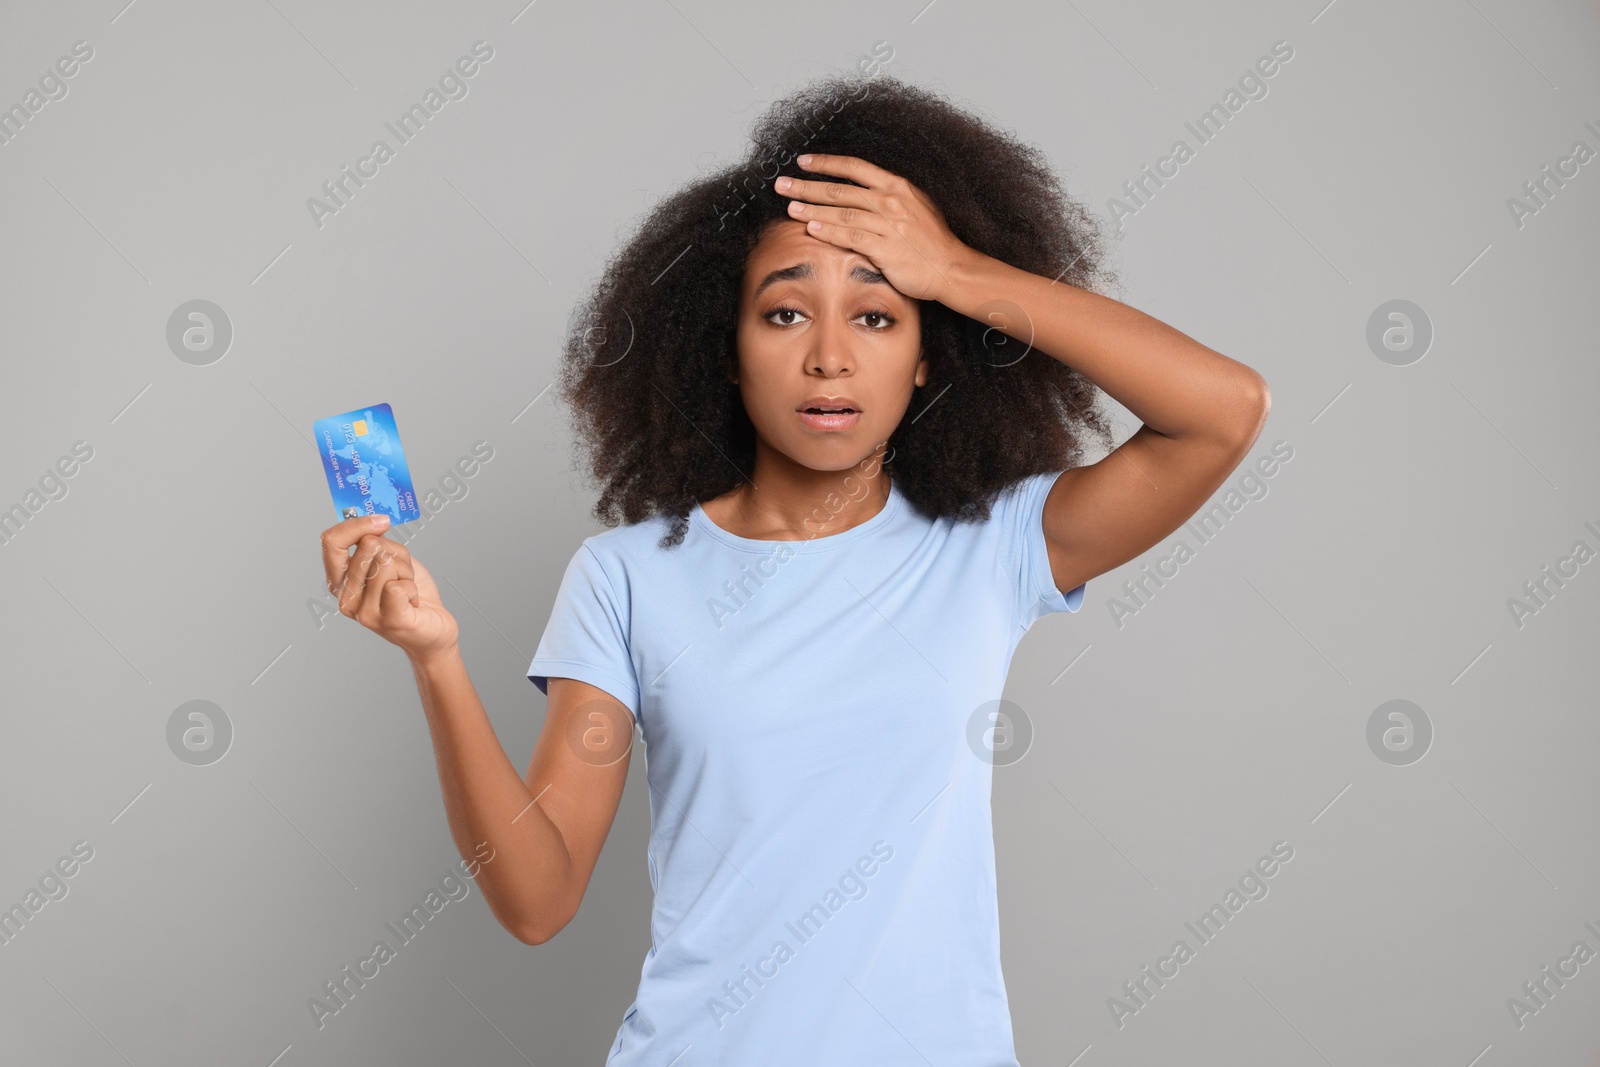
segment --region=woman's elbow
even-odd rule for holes
[[[1252,369],[1246,368],[1236,392],[1238,397],[1235,414],[1229,421],[1233,439],[1241,448],[1248,449],[1256,441],[1265,425],[1271,408],[1271,396],[1268,384],[1264,377]]]
[[[521,942],[530,945],[540,945],[550,940],[562,927],[551,927],[525,923],[523,924],[503,924],[509,932]]]
[[[500,925],[520,942],[531,945],[543,944],[555,936],[570,920],[570,916],[558,919],[552,914],[543,915],[531,914],[522,909],[508,909],[490,900],[490,912]]]

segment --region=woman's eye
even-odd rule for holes
[[[795,321],[777,318],[785,315],[803,318],[804,314],[800,309],[786,305],[771,309],[764,317],[776,325],[785,326],[793,325]],[[877,323],[869,323],[869,328],[876,332],[886,330],[898,321],[895,317],[883,311],[872,310],[861,314],[857,319],[876,319]]]
[[[796,308],[786,305],[775,308],[765,316],[768,320],[772,320],[774,316],[786,314],[798,316],[802,313]],[[791,322],[784,321],[776,323],[778,325],[791,325]]]

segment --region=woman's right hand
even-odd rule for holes
[[[340,613],[354,619],[402,649],[415,662],[448,652],[457,645],[458,625],[439,598],[437,585],[421,562],[413,558],[406,547],[383,536],[388,517],[360,516],[344,520],[324,530],[321,539],[328,591],[337,596]]]

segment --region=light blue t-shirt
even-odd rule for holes
[[[1084,585],[1064,596],[1053,584],[1042,528],[1042,508],[1059,470],[1024,478],[999,495],[985,524],[927,519],[894,487],[880,512],[845,532],[798,541],[755,541],[724,531],[696,506],[682,545],[657,547],[669,520],[661,516],[587,537],[571,559],[527,676],[545,693],[550,676],[577,678],[611,693],[634,713],[644,744],[652,825],[646,861],[654,894],[650,938],[635,999],[623,1015],[606,1067],[707,1067],[711,1065],[1017,1067],[1001,963],[990,800],[993,764],[988,742],[1012,653],[1031,624],[1046,613],[1080,610]]]

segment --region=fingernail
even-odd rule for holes
[[[390,521],[389,516],[385,514],[375,514],[373,517],[373,526],[380,528],[387,526]]]
[[[776,179],[775,185],[777,190],[782,191],[787,190],[792,183],[792,179],[786,176],[781,176]]]
[[[806,166],[810,164],[812,157],[810,154],[806,154],[798,156],[797,161],[801,166]]]

